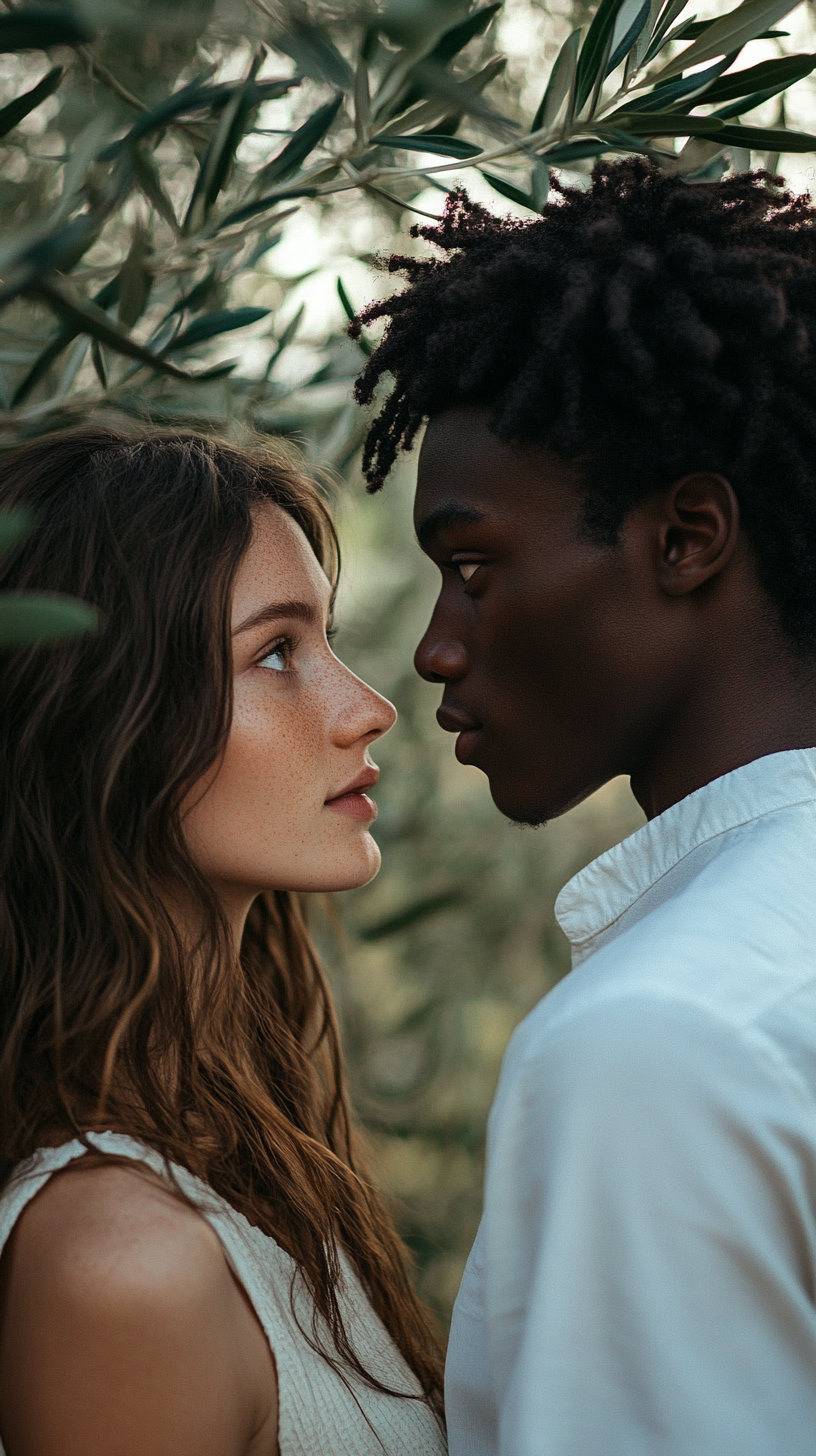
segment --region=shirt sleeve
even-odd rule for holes
[[[529,1040],[504,1072],[490,1128],[485,1213],[485,1316],[493,1391],[499,1416],[499,1456],[782,1456],[812,1456],[816,1449],[816,1313],[814,1297],[816,1179],[813,1106],[759,1036],[737,1029],[697,1006],[634,993],[574,1014]]]

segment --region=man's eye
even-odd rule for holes
[[[480,563],[471,562],[469,563],[457,563],[457,569],[463,581],[467,583],[479,568]]]
[[[280,641],[258,662],[259,666],[275,671],[287,671],[289,647],[286,642]]]

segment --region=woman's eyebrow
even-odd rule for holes
[[[316,619],[316,611],[314,605],[304,601],[289,600],[269,603],[249,615],[233,629],[233,635],[238,635],[280,619],[294,619],[311,626]]]

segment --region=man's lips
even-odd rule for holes
[[[458,761],[464,764],[471,762],[483,730],[483,725],[460,709],[443,704],[437,711],[437,721],[445,731],[458,733],[455,751]]]
[[[336,794],[326,799],[324,806],[329,809],[355,819],[372,821],[377,815],[377,806],[364,791],[374,786],[379,778],[379,769],[371,765]]]

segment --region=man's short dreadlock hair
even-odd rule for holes
[[[372,492],[380,488],[400,449],[409,447],[422,420],[461,402],[491,405],[491,428],[507,444],[546,446],[564,458],[583,460],[587,526],[599,539],[614,542],[626,513],[640,500],[694,470],[720,471],[734,485],[765,589],[777,604],[784,630],[801,651],[816,652],[816,211],[809,197],[784,192],[782,179],[760,172],[691,185],[639,158],[597,163],[588,190],[555,187],[559,195],[535,221],[499,219],[458,191],[450,195],[440,224],[411,230],[444,250],[444,259],[390,258],[389,270],[407,276],[409,288],[367,308],[351,328],[385,317],[389,327],[355,387],[359,403],[369,404],[381,375],[391,373],[395,383],[365,443],[364,467]]]

